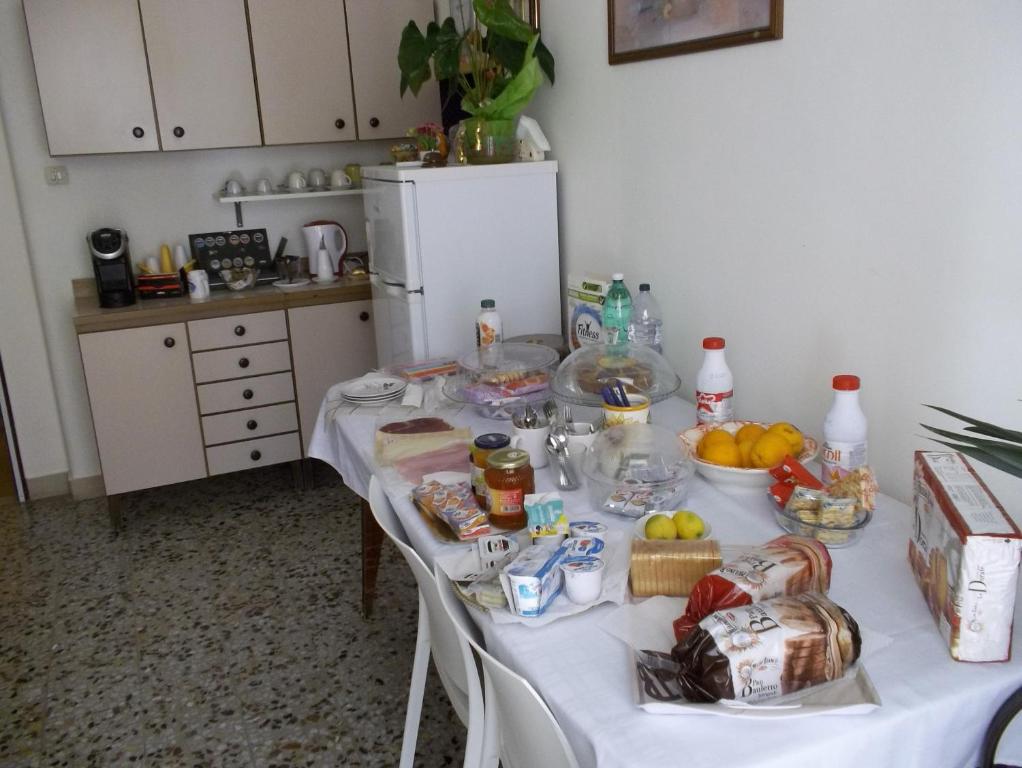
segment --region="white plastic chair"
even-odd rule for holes
[[[419,604],[418,627],[399,768],[412,768],[414,760],[428,665],[431,653],[440,678],[456,712],[468,730],[464,764],[464,768],[477,768],[480,764],[484,723],[484,703],[478,670],[470,646],[451,621],[441,602],[433,574],[409,543],[399,520],[377,479],[374,475],[369,484],[369,505],[378,524],[403,554],[418,584]]]
[[[450,578],[438,565],[434,570],[440,599],[452,623],[457,629],[462,639],[470,643],[482,662],[485,683],[486,727],[482,755],[483,765],[496,767],[497,745],[501,768],[578,768],[578,763],[569,742],[550,709],[530,683],[491,656],[478,642],[466,607],[454,593]]]

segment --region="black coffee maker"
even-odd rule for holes
[[[135,304],[135,288],[128,244],[128,236],[124,230],[107,228],[103,228],[92,232],[87,237],[95,275],[95,279],[101,307],[121,307]]]

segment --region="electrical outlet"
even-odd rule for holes
[[[45,173],[46,183],[49,185],[65,185],[69,184],[69,173],[66,166],[61,165],[59,166],[46,166]]]

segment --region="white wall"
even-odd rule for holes
[[[127,229],[134,260],[157,253],[160,243],[186,242],[186,234],[235,228],[233,206],[217,204],[211,196],[229,176],[250,181],[265,175],[281,182],[289,170],[321,167],[328,171],[353,161],[365,164],[386,161],[389,142],[351,143],[291,147],[78,157],[49,158],[21,1],[0,0],[0,114],[5,122],[42,317],[67,446],[71,477],[78,480],[100,472],[72,318],[71,278],[91,276],[91,266],[84,239],[87,232],[104,225]],[[336,219],[344,225],[351,239],[350,250],[366,250],[361,198],[353,197],[246,205],[245,226],[267,228],[273,246],[281,235],[289,238],[288,253],[305,255],[300,226],[316,218]],[[57,163],[68,166],[70,186],[49,187],[44,184],[43,167]],[[16,308],[5,301],[0,308],[0,323],[17,323]],[[47,437],[51,452],[63,451],[58,438]]]
[[[544,37],[557,58],[558,83],[541,91],[531,112],[542,122],[559,159],[562,247],[568,270],[623,271],[632,288],[647,279],[666,310],[666,351],[690,391],[701,359],[700,339],[708,334],[726,336],[740,417],[792,421],[818,436],[831,399],[830,376],[838,371],[859,373],[870,427],[870,452],[886,493],[910,499],[912,451],[936,445],[922,438],[919,420],[948,424],[919,405],[932,402],[1007,425],[1022,426],[1022,359],[1019,354],[1022,217],[1022,3],[1012,0],[961,3],[950,0],[786,0],[784,40],[613,67],[607,64],[607,3],[574,0],[543,3]],[[1018,511],[1022,484],[994,470],[980,469],[1006,506]]]

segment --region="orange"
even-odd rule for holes
[[[722,466],[735,467],[742,467],[742,459],[740,450],[737,444],[732,440],[730,441],[718,441],[704,449],[701,457],[704,461]]]
[[[750,423],[741,427],[735,436],[736,441],[740,444],[749,440],[754,441],[768,430],[760,424]]]
[[[791,456],[796,457],[803,451],[804,441],[802,433],[795,427],[789,423],[783,422],[779,422],[771,425],[767,431],[771,433],[779,434],[789,443]]]
[[[791,450],[789,442],[779,433],[767,431],[753,444],[750,454],[752,466],[758,468],[771,468],[780,464],[785,456]]]
[[[719,428],[711,430],[704,435],[697,446],[697,454],[701,459],[705,451],[710,447],[719,443],[735,443],[735,438],[727,431]]]
[[[747,468],[752,468],[751,452],[756,440],[754,439],[740,441],[738,444],[742,460],[742,467]]]

